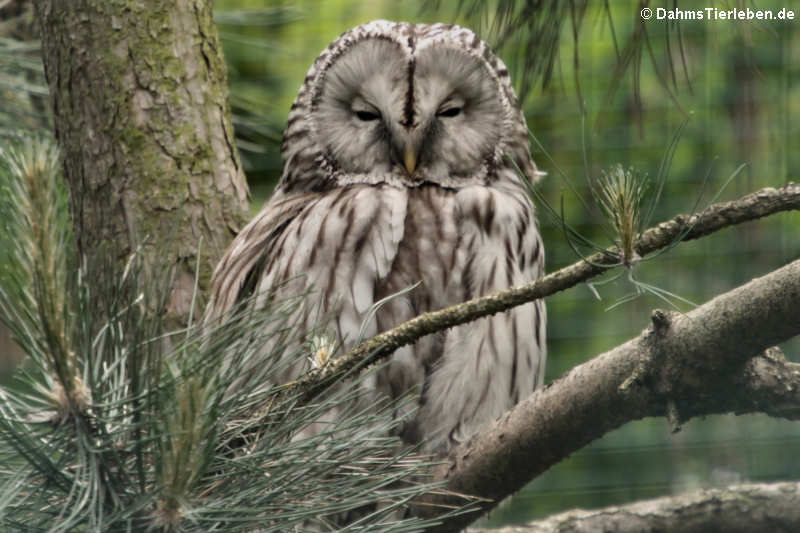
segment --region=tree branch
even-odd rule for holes
[[[786,482],[770,484],[750,484],[733,486],[722,489],[706,489],[679,495],[655,499],[590,511],[578,510],[569,511],[521,526],[514,526],[497,529],[470,529],[468,533],[539,533],[609,531],[617,533],[635,533],[659,531],[680,531],[684,533],[698,533],[710,531],[741,532],[763,531],[778,532],[794,532],[800,528],[800,483]]]
[[[388,356],[400,347],[410,344],[426,335],[504,311],[519,305],[551,295],[597,276],[615,265],[619,250],[612,247],[525,285],[478,298],[437,311],[426,313],[372,338],[321,368],[310,371],[296,383],[306,391],[306,397],[313,397],[339,377],[363,365],[373,363]],[[778,189],[765,188],[734,201],[712,205],[697,215],[679,215],[643,232],[637,240],[636,251],[642,257],[671,245],[678,240],[693,240],[731,226],[754,220],[783,211],[800,210],[800,185],[789,183]]]
[[[653,325],[636,338],[577,367],[552,384],[523,401],[490,428],[454,450],[434,475],[455,493],[476,495],[482,499],[474,512],[455,517],[432,531],[458,531],[554,464],[604,434],[628,422],[650,416],[671,416],[675,427],[694,416],[722,413],[764,412],[792,419],[800,419],[800,371],[769,352],[748,364],[748,360],[770,347],[800,333],[800,259],[767,275],[717,297],[687,314],[653,312]],[[439,496],[426,503],[453,504],[457,499]]]

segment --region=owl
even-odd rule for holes
[[[383,332],[420,314],[530,281],[543,275],[544,251],[527,187],[540,176],[531,157],[526,122],[517,102],[505,65],[474,32],[455,25],[402,23],[378,20],[348,30],[328,46],[313,63],[290,110],[281,150],[284,166],[277,189],[257,216],[237,235],[214,271],[209,309],[211,317],[221,317],[243,299],[258,307],[272,300],[306,293],[307,304],[295,310],[294,322],[299,328],[327,327],[346,351],[361,337]],[[541,385],[545,366],[545,304],[538,301],[429,336],[396,351],[388,363],[367,377],[366,388],[394,398],[416,393],[416,404],[402,426],[401,438],[441,454],[475,434]],[[288,363],[283,378],[292,379],[308,369],[307,357]],[[372,306],[383,299],[388,300],[371,314]]]

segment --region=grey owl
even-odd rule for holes
[[[426,312],[533,280],[543,274],[544,252],[526,183],[539,177],[530,153],[527,128],[503,62],[470,30],[453,25],[397,23],[378,19],[345,32],[320,54],[308,72],[290,112],[282,144],[283,172],[276,190],[261,211],[236,237],[213,273],[210,316],[221,316],[244,297],[253,296],[256,303],[308,291],[315,304],[298,309],[297,325],[312,328],[321,315],[330,318],[329,326],[346,349],[352,346],[373,303],[421,282],[418,287],[386,302],[365,326],[368,337]],[[542,384],[545,364],[545,305],[539,301],[424,338],[394,353],[389,364],[370,377],[369,386],[394,398],[416,389],[419,403],[401,433],[407,442],[423,442],[424,449],[442,453],[476,433]],[[286,372],[289,380],[307,368],[305,357]]]

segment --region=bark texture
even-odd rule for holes
[[[69,0],[36,0],[35,7],[41,30],[43,58],[51,96],[57,138],[63,154],[65,175],[70,191],[70,204],[79,252],[87,264],[90,280],[109,272],[117,274],[129,254],[141,246],[146,274],[160,274],[176,267],[167,310],[179,321],[188,311],[199,257],[199,288],[205,288],[215,262],[247,216],[247,188],[235,148],[228,103],[226,73],[210,1],[200,0]]]
[[[584,533],[605,532],[626,533],[651,533],[662,532],[703,533],[713,531],[732,533],[748,533],[760,531],[774,533],[788,533],[800,530],[800,486],[796,483],[776,483],[772,484],[752,484],[733,486],[723,489],[708,489],[690,493],[590,511],[574,510],[524,525],[490,529],[470,529],[468,533]]]

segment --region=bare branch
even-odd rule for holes
[[[606,253],[598,253],[525,285],[475,299],[437,311],[426,313],[366,341],[348,353],[332,361],[324,367],[310,372],[298,381],[297,385],[304,388],[307,396],[313,396],[334,379],[362,365],[372,363],[386,357],[399,348],[414,342],[423,336],[500,312],[531,301],[551,295],[597,276],[612,266],[618,253],[617,248],[609,248]],[[778,189],[766,188],[731,202],[714,204],[695,216],[679,215],[643,232],[637,240],[636,250],[641,257],[671,245],[683,234],[683,240],[692,240],[734,225],[760,218],[783,211],[800,210],[800,186],[789,183]]]
[[[589,511],[575,510],[552,516],[529,524],[488,530],[482,529],[470,529],[468,533],[536,533],[612,531],[616,533],[635,533],[659,531],[679,531],[686,533],[714,531],[737,532],[767,531],[774,532],[795,532],[800,528],[800,484],[791,482],[769,484],[750,484],[733,486],[722,489],[706,489],[678,495]]]
[[[800,418],[800,370],[769,353],[748,364],[749,360],[763,351],[800,333],[800,259],[765,276],[717,297],[687,314],[655,312],[652,325],[636,338],[577,367],[555,382],[523,401],[490,428],[454,450],[435,476],[446,481],[449,491],[481,497],[480,510],[449,520],[435,531],[457,531],[554,464],[604,434],[628,422],[650,416],[664,416],[671,410],[676,426],[694,416],[731,412],[740,413],[767,411],[771,414],[794,419]]]

